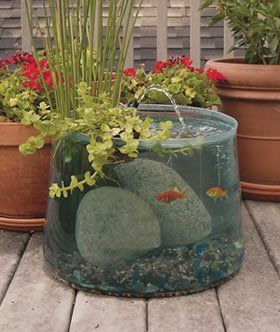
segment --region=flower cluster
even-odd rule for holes
[[[193,66],[193,62],[189,57],[182,55],[184,56],[171,57],[169,58],[165,61],[157,61],[152,71],[153,75],[154,74],[164,73],[165,68],[175,68],[179,66],[183,66],[185,68],[190,72],[196,72],[200,74],[203,74],[204,72],[202,68],[196,68]],[[206,72],[207,77],[212,80],[217,81],[225,81],[225,77],[215,69],[214,69],[209,68]],[[133,78],[137,76],[137,71],[133,68],[127,68],[123,73],[125,76]]]
[[[8,70],[8,66],[14,66],[15,69],[19,68],[22,73],[23,80],[22,84],[23,88],[29,88],[42,94],[43,90],[43,85],[42,78],[45,84],[48,88],[53,88],[53,83],[51,71],[49,70],[49,66],[47,61],[45,58],[41,59],[38,64],[33,55],[27,52],[18,52],[12,55],[8,58],[0,61],[0,69]]]
[[[136,70],[133,68],[126,68],[128,69],[124,70],[123,74],[128,77],[132,77],[132,78],[136,76]]]
[[[43,85],[42,78],[47,88],[53,88],[53,81],[51,71],[49,70],[49,66],[47,61],[45,58],[41,59],[38,64],[33,55],[27,52],[17,52],[16,54],[12,55],[8,58],[0,61],[0,68],[7,71],[9,66],[15,66],[16,70],[20,68],[23,80],[22,84],[23,88],[29,88],[42,94],[43,90]]]
[[[215,83],[225,81],[225,77],[215,69],[209,69],[205,72],[200,68],[195,68],[192,61],[188,56],[171,57],[164,61],[157,61],[154,66],[151,72],[146,73],[143,66],[137,70],[133,68],[129,68],[124,71],[122,94],[123,101],[132,102],[136,101],[143,93],[145,89],[154,84],[159,84],[168,92],[172,95],[178,104],[185,105],[203,107],[210,107],[214,105],[220,105],[220,101],[215,92]],[[145,103],[169,103],[165,96],[161,95],[156,91],[152,91],[144,100]]]
[[[44,89],[43,90],[43,86],[42,77],[47,88],[52,88],[53,86],[52,72],[49,70],[49,66],[47,60],[45,59],[40,60],[38,65],[38,63],[33,57],[33,61],[26,62],[24,65],[23,70],[23,75],[26,79],[23,83],[23,87],[26,87],[39,92],[40,93],[42,93]]]
[[[168,58],[165,62],[161,61],[157,61],[152,71],[154,73],[163,73],[165,68],[173,68],[178,66],[182,66],[189,70],[191,72],[197,71],[197,72],[201,73],[204,71],[200,68],[195,68],[192,66],[193,62],[190,58],[184,55],[182,56],[172,57]]]
[[[160,61],[157,61],[152,71],[155,74],[160,73],[164,73],[164,69],[167,68],[175,68],[179,66],[183,66],[184,67],[190,72],[196,72],[200,74],[203,74],[204,72],[202,68],[196,68],[193,66],[193,62],[189,57],[182,55],[184,56],[171,57],[167,59],[168,60],[164,62]],[[225,79],[223,75],[216,70],[214,69],[209,69],[206,73],[207,77],[212,80],[217,81],[225,81]]]
[[[10,65],[17,65],[31,62],[35,59],[34,58],[30,53],[26,52],[19,52],[15,54],[6,59],[0,60],[0,68],[5,68],[9,66]]]
[[[44,84],[48,87],[52,87],[52,76],[47,61],[43,58],[37,63],[36,59],[29,53],[25,52],[19,52],[6,59],[0,60],[0,122],[22,122],[30,110],[31,111],[37,112],[37,108],[40,102],[45,100],[45,96],[42,85],[44,79]]]
[[[215,69],[211,68],[209,68],[206,72],[207,77],[212,80],[218,82],[218,81],[222,82],[225,81],[225,77],[219,72]]]

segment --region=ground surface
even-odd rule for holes
[[[163,299],[143,300],[122,299],[110,297],[89,295],[83,292],[77,292],[53,279],[43,262],[42,255],[42,234],[18,234],[0,231],[0,332],[62,332],[66,331],[75,332],[90,332],[94,331],[111,332],[175,332],[188,331],[195,332],[199,331],[212,332],[228,331],[233,332],[280,332],[280,204],[265,203],[248,201],[243,204],[243,215],[246,246],[246,258],[240,273],[232,280],[218,288],[190,296]]]

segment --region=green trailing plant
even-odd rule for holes
[[[280,64],[280,0],[204,0],[204,1],[200,8],[201,10],[213,5],[216,7],[217,13],[212,19],[210,23],[211,26],[224,19],[227,21],[229,26],[235,37],[235,42],[230,51],[244,47],[246,52],[245,57],[246,63],[253,64],[269,64],[273,65]]]
[[[63,138],[72,133],[84,133],[89,139],[89,143],[86,147],[88,154],[88,160],[92,167],[92,172],[86,172],[82,178],[78,178],[72,174],[71,181],[67,186],[63,183],[53,183],[50,187],[50,197],[66,197],[77,188],[83,190],[86,185],[90,186],[94,186],[98,178],[105,177],[104,170],[104,166],[114,162],[122,156],[127,156],[135,159],[138,155],[138,149],[140,142],[147,140],[151,146],[156,146],[161,141],[168,139],[170,136],[170,129],[173,124],[169,121],[160,123],[160,128],[155,136],[151,134],[150,127],[153,120],[149,118],[141,119],[138,115],[137,110],[133,108],[121,107],[114,107],[111,100],[105,94],[100,94],[98,98],[94,97],[90,93],[91,88],[85,82],[79,84],[77,95],[76,119],[66,116],[57,112],[52,112],[46,103],[42,102],[39,106],[39,115],[34,110],[30,110],[25,118],[25,124],[34,126],[40,133],[37,137],[30,137],[26,143],[20,146],[20,151],[24,154],[31,154],[43,146],[46,137],[52,137],[58,146]]]
[[[194,68],[190,59],[184,55],[183,57],[169,58],[166,62],[157,61],[152,71],[146,74],[144,66],[137,70],[129,68],[124,71],[124,82],[122,92],[122,99],[130,103],[138,100],[149,86],[158,85],[167,91],[174,99],[178,105],[185,105],[208,108],[212,106],[221,104],[220,100],[216,93],[215,82],[224,80],[224,76],[212,69],[204,73],[201,68]],[[165,95],[158,91],[154,90],[149,92],[141,102],[151,104],[169,104],[170,100]]]
[[[36,27],[39,32],[50,70],[52,74],[54,101],[50,97],[44,83],[44,85],[48,98],[48,102],[52,110],[58,112],[66,117],[71,113],[76,116],[75,111],[77,104],[77,86],[82,82],[86,82],[92,89],[91,93],[96,97],[105,92],[111,95],[113,105],[117,105],[119,101],[123,68],[138,15],[143,0],[139,1],[136,11],[134,14],[135,0],[110,0],[106,1],[100,0],[43,0],[43,9],[45,13],[45,25],[40,24],[39,18],[33,10],[33,20],[29,17],[30,28]],[[38,59],[38,50],[33,43],[34,55]],[[108,13],[105,22],[104,15],[105,9]],[[26,0],[26,7],[30,2]],[[112,80],[114,83],[112,88]]]

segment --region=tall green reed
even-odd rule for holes
[[[45,19],[45,25],[40,24],[38,14],[33,10],[29,21],[31,32],[35,25],[38,30],[52,74],[53,84],[53,96],[43,82],[44,86],[51,108],[65,117],[77,108],[77,88],[80,82],[86,82],[92,90],[92,94],[97,97],[102,93],[110,94],[114,106],[119,103],[122,75],[129,46],[143,0],[139,0],[135,12],[135,0],[57,0],[43,0],[43,7]],[[40,48],[36,47],[33,37],[33,50],[35,58],[39,62]],[[108,13],[108,17],[104,18],[105,9]],[[29,0],[25,0],[28,7]]]

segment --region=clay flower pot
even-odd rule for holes
[[[30,136],[38,134],[32,126],[27,126],[17,123],[0,123],[0,191],[1,195],[0,204],[0,229],[19,231],[37,231],[43,228],[45,221],[44,217],[45,215],[47,202],[51,147],[50,142],[42,149],[35,154],[30,156],[24,156],[19,151],[19,145],[25,142]]]
[[[280,201],[280,65],[259,65],[245,64],[243,58],[228,58],[208,61],[205,69],[212,68],[216,69],[225,76],[226,82],[218,86],[218,94],[222,101],[223,106],[221,110],[225,113],[235,118],[239,122],[238,139],[238,144],[240,168],[241,184],[244,196],[247,198],[263,200]]]

